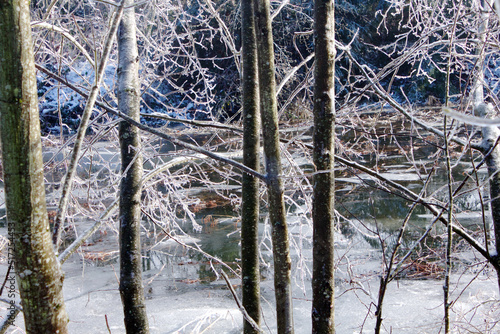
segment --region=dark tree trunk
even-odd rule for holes
[[[257,50],[253,6],[253,0],[242,0],[242,48],[243,70],[242,77],[243,99],[243,164],[259,172],[260,161],[259,154],[260,138],[259,134],[260,126],[258,72]],[[243,305],[249,316],[259,325],[260,321],[260,280],[258,238],[259,206],[259,180],[255,177],[243,172],[242,187],[242,222],[241,235],[242,269],[242,297]],[[258,333],[258,331],[245,319],[244,324],[244,334]]]
[[[14,256],[15,270],[23,308],[26,333],[67,333],[68,318],[65,308],[62,291],[63,274],[52,245],[46,206],[37,94],[35,67],[32,45],[28,1],[22,0],[2,1],[0,5],[0,126],[8,228],[9,237]]]
[[[334,61],[335,63],[334,0],[315,0],[315,57],[316,61],[314,95],[314,127],[313,140],[314,144],[313,159],[315,170],[313,181],[313,279],[312,283],[313,293],[312,320],[313,333],[335,333],[334,312],[334,158],[335,88]]]
[[[142,259],[140,239],[141,215],[141,180],[143,173],[141,146],[139,129],[122,120],[119,126],[119,134],[120,138],[122,175],[120,194],[119,230],[120,234],[120,291],[124,312],[124,317],[126,332],[131,334],[144,333],[149,333],[148,321],[146,312],[142,279]],[[118,33],[119,62],[118,67],[118,102],[120,111],[138,121],[139,117],[140,96],[138,74],[138,55],[136,37],[135,13],[133,7],[124,10]],[[132,0],[126,0],[125,6],[134,4]]]
[[[294,333],[291,282],[291,261],[289,251],[289,241],[283,193],[281,155],[279,141],[274,56],[273,42],[270,12],[270,0],[254,0],[258,52],[259,82],[262,127],[263,131],[263,141],[267,176],[266,181],[268,191],[269,213],[272,230],[273,255],[274,263],[274,278],[278,334]]]

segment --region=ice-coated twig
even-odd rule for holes
[[[162,230],[162,231],[166,236],[185,248],[193,250],[203,255],[208,259],[215,261],[225,267],[238,277],[239,276],[234,269],[233,269],[222,260],[204,251],[195,243],[196,247],[191,246],[181,241],[174,236],[163,226],[147,212],[141,208],[141,212],[148,217],[151,221],[155,225]]]
[[[260,333],[264,333],[262,329],[259,326],[249,315],[243,306],[236,293],[228,278],[226,273],[222,270],[220,272],[225,281],[227,286],[231,293],[238,307],[246,321],[249,322],[252,327]]]
[[[94,61],[83,46],[67,31],[61,28],[43,21],[38,21],[40,22],[33,22],[31,27],[42,28],[60,33],[63,36],[75,45],[85,57],[91,65],[91,66],[95,68],[95,64]]]
[[[500,118],[492,118],[494,119],[480,117],[476,116],[466,115],[455,111],[450,108],[449,108],[444,107],[443,110],[444,114],[457,120],[470,125],[483,126],[500,126]]]
[[[95,82],[89,94],[81,120],[78,130],[69,166],[63,183],[61,197],[59,201],[57,213],[54,223],[53,241],[56,251],[60,244],[62,228],[65,219],[68,202],[72,187],[73,177],[76,171],[82,144],[87,128],[88,123],[99,92],[99,88],[104,76],[107,61],[111,52],[113,43],[124,8],[124,1],[117,10],[107,38],[98,70],[96,74]]]

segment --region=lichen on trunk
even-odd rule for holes
[[[120,291],[124,312],[124,320],[127,333],[149,333],[149,328],[146,310],[142,279],[142,260],[140,234],[141,220],[141,180],[143,173],[143,164],[139,129],[123,120],[119,125],[122,176],[120,188],[119,219],[120,259]],[[125,0],[125,6],[133,6],[124,10],[118,33],[118,105],[121,112],[137,121],[139,120],[140,95],[138,73],[138,53],[137,48],[135,14],[132,0]]]
[[[260,137],[258,68],[255,24],[253,16],[253,0],[242,0],[241,6],[242,26],[242,61],[243,65],[242,80],[242,87],[243,125],[244,129],[243,138],[243,164],[259,172],[260,159],[259,155]],[[250,317],[259,325],[260,321],[260,281],[259,258],[258,228],[259,218],[259,180],[254,176],[243,172],[242,183],[242,222],[241,233],[242,275],[242,298],[243,306]],[[258,329],[254,328],[249,322],[244,320],[244,334],[260,333]]]
[[[23,310],[26,333],[67,333],[68,318],[66,313],[62,291],[63,275],[52,245],[46,206],[44,178],[35,68],[31,37],[29,7],[28,2],[24,0],[3,1],[0,7],[0,127],[2,147],[3,170],[5,186],[8,233],[14,256],[15,269]]]
[[[313,160],[315,168],[315,173],[313,179],[313,209],[312,213],[313,225],[313,271],[312,288],[313,292],[312,321],[313,333],[335,333],[334,312],[334,155],[335,125],[335,45],[334,0],[315,0],[315,56],[316,60],[315,71],[314,104]]]
[[[278,334],[294,333],[292,298],[291,279],[291,262],[289,248],[289,239],[284,200],[281,159],[281,152],[279,144],[279,134],[275,74],[273,42],[269,0],[254,0],[258,54],[258,68],[261,118],[263,133],[263,141],[266,171],[266,182],[268,193],[269,214],[272,231],[273,256],[274,264],[274,279]]]

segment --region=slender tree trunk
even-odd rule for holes
[[[26,333],[67,333],[67,325],[68,319],[65,308],[62,291],[63,274],[55,255],[51,240],[46,206],[37,94],[36,78],[30,26],[29,6],[27,0],[1,0],[0,6],[0,125],[9,240],[14,254],[16,276],[21,297],[26,329]]]
[[[315,0],[315,57],[316,61],[314,95],[314,127],[313,140],[314,144],[313,157],[315,168],[315,174],[313,180],[313,275],[312,286],[313,290],[312,323],[312,333],[335,333],[334,312],[334,161],[335,119],[335,63],[334,0]]]
[[[500,146],[494,146],[500,135],[499,127],[483,127],[482,130],[484,153],[493,150],[487,159],[488,172],[490,179],[489,183],[491,203],[490,201],[495,238],[495,249],[497,257],[497,264],[495,268],[500,267],[500,233]],[[492,106],[484,103],[484,84],[485,80],[484,71],[484,49],[486,42],[486,37],[491,11],[494,1],[490,0],[478,0],[478,11],[481,17],[480,24],[478,28],[477,39],[479,42],[476,48],[476,53],[478,57],[476,64],[476,72],[472,90],[472,97],[476,114],[481,117],[494,117]],[[500,289],[500,272],[497,268],[498,285]]]
[[[489,23],[489,17],[491,12],[490,8],[493,8],[493,0],[476,0],[477,4],[478,16],[480,16],[480,23],[478,27],[477,34],[478,45],[476,47],[476,54],[478,57],[476,64],[476,73],[474,77],[475,78],[472,89],[471,89],[473,101],[476,105],[484,102],[484,84],[485,80],[484,71],[484,46],[485,48],[487,30]]]
[[[448,118],[446,114],[443,119],[443,127],[444,151],[447,175],[448,198],[448,202],[446,234],[445,263],[443,290],[444,322],[444,330],[445,334],[450,333],[451,323],[451,317],[450,313],[452,305],[450,291],[450,284],[452,272],[452,255],[453,249],[452,245],[453,239],[453,228],[454,224],[453,219],[454,198],[453,191],[453,184],[452,169],[450,157],[450,131],[448,131]],[[448,107],[450,99],[450,92],[451,64],[455,33],[458,21],[458,16],[455,16],[450,35],[451,35],[449,47],[449,52],[448,61],[446,69],[445,94],[445,107]]]
[[[495,244],[496,264],[495,268],[497,272],[498,282],[500,289],[500,272],[498,268],[500,267],[500,183],[500,146],[496,144],[500,135],[500,129],[495,126],[487,126],[482,128],[483,145],[485,153],[491,151],[486,160],[488,169],[491,212],[494,230]],[[475,106],[475,112],[478,116],[488,118],[495,116],[494,110],[492,104],[481,103]]]
[[[243,164],[259,172],[260,161],[259,156],[260,137],[259,133],[260,127],[258,69],[257,51],[253,0],[242,0],[241,6],[242,24],[242,54],[243,68],[242,77],[243,99]],[[241,235],[242,269],[242,298],[243,306],[251,318],[259,325],[260,321],[260,280],[258,238],[259,206],[259,179],[249,174],[243,172],[242,189],[242,222]],[[248,321],[244,320],[244,334],[259,333]]]
[[[269,213],[272,230],[273,255],[274,263],[274,279],[276,302],[277,324],[279,334],[294,333],[291,281],[291,261],[289,251],[289,241],[283,193],[281,158],[279,143],[279,137],[274,58],[273,42],[269,0],[254,0],[258,53],[259,85],[263,139],[266,169],[266,182],[268,191]]]
[[[131,334],[144,333],[149,333],[148,321],[146,311],[142,279],[142,259],[140,238],[141,216],[141,180],[143,173],[143,164],[139,129],[122,120],[119,125],[119,134],[120,140],[122,177],[120,190],[119,217],[120,257],[120,291],[124,312],[124,317],[126,332]],[[136,28],[134,7],[124,10],[118,33],[118,103],[120,111],[138,121],[140,109],[140,91],[138,75],[138,55],[136,37]],[[125,6],[133,4],[133,0],[125,0]]]

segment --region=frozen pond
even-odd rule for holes
[[[241,333],[241,315],[223,281],[203,282],[181,278],[186,277],[197,278],[197,266],[187,264],[178,269],[171,264],[162,269],[151,269],[144,272],[147,310],[152,333]],[[123,316],[118,288],[118,267],[112,264],[97,266],[73,260],[63,266],[66,275],[64,291],[70,321],[69,328],[71,333],[108,333],[107,325],[113,333],[124,333]],[[384,333],[442,333],[442,280],[400,280],[390,285],[385,304]],[[337,332],[343,334],[372,333],[374,324],[373,316],[366,316],[376,300],[378,288],[378,278],[371,273],[377,269],[377,253],[356,248],[349,253],[351,263],[355,265],[357,284],[350,284],[341,279],[347,267],[339,269],[336,304],[336,316]],[[456,320],[466,328],[471,328],[469,323],[474,323],[480,328],[484,328],[484,321],[495,322],[499,315],[497,285],[493,275],[480,274],[467,288],[454,307]],[[303,290],[300,281],[295,282],[294,319],[297,333],[310,333],[310,280],[305,280]],[[263,327],[266,333],[275,333],[275,319],[272,305],[274,294],[271,279],[264,279],[262,285],[264,323]],[[458,296],[473,277],[472,274],[453,276],[454,297]],[[22,316],[18,316],[16,323],[22,327]],[[11,333],[22,333],[22,329],[12,329]],[[6,266],[1,265],[1,274],[5,274]],[[239,280],[233,280],[234,286],[239,284]]]
[[[228,198],[230,193],[240,196],[240,188],[232,184],[218,189],[228,196],[225,200],[217,203],[213,193],[193,186],[185,190],[201,201],[187,204],[193,209],[195,226],[189,220],[177,222],[186,234],[176,231],[176,239],[190,247],[183,246],[149,224],[145,224],[143,236],[143,264],[147,309],[152,333],[241,333],[242,317],[224,281],[217,274],[222,268],[230,275],[233,286],[239,291],[240,280],[229,269],[237,270],[239,262],[239,221]],[[382,250],[376,236],[368,231],[378,230],[385,239],[389,248],[408,210],[408,202],[377,189],[368,187],[356,190],[357,185],[375,183],[371,176],[362,173],[353,176],[339,169],[337,181],[337,209],[345,220],[341,220],[335,242],[338,267],[336,274],[336,320],[337,334],[372,333],[375,322],[374,315],[382,269]],[[66,274],[64,289],[66,304],[70,318],[70,333],[109,333],[124,333],[123,315],[118,288],[119,273],[116,230],[112,223],[108,223],[62,266]],[[416,264],[407,274],[390,283],[384,305],[383,333],[442,333],[443,304],[443,285],[439,254],[426,253],[427,249],[421,249],[427,260]],[[495,273],[485,266],[473,251],[465,248],[454,255],[457,265],[452,276],[452,291],[454,323],[459,333],[473,330],[483,333],[496,333],[495,322],[499,317],[498,286]],[[311,281],[310,277],[311,255],[311,231],[306,204],[299,199],[292,198],[296,206],[289,206],[289,224],[292,241],[295,333],[307,333],[311,331]],[[270,253],[268,240],[262,243],[262,327],[266,333],[275,333],[274,296]],[[379,164],[391,160],[390,167],[380,170],[383,176],[418,192],[427,174],[396,156],[380,157]],[[457,203],[457,215],[464,226],[472,227],[479,222],[478,199],[472,192]],[[426,210],[419,208],[413,214],[402,246],[409,247],[433,219]],[[96,146],[95,156],[108,161],[112,169],[118,167],[116,152],[103,146]],[[101,174],[96,158],[82,160],[79,175],[84,178],[88,170]],[[441,228],[438,224],[424,245],[431,247],[442,247]],[[445,181],[441,172],[432,177],[428,187],[430,193],[439,193]],[[79,234],[93,224],[91,220],[74,218],[74,230]],[[260,232],[264,241],[270,233],[263,211]],[[223,267],[213,258],[208,258],[192,248],[197,248],[225,262],[228,267]],[[455,168],[457,179],[470,167],[466,162]],[[22,315],[15,320],[19,328],[11,328],[10,332],[22,332]],[[57,177],[49,178],[49,189],[57,189]],[[110,192],[102,196],[106,203],[111,203],[114,195]],[[0,265],[0,274],[5,274],[8,268],[3,261]],[[0,315],[6,314],[5,304],[0,304]],[[89,196],[86,191],[77,191],[78,196]],[[6,228],[1,228],[0,232],[6,236]],[[166,192],[164,188],[158,188],[159,193]]]

